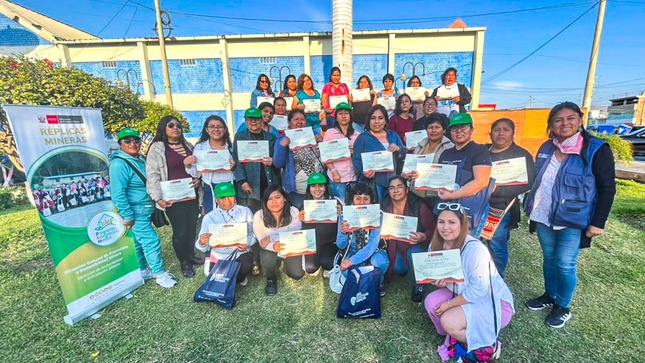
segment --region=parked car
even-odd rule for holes
[[[645,156],[645,128],[640,128],[627,134],[620,137],[631,143],[633,147],[633,152],[634,156]]]

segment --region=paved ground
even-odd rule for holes
[[[85,227],[89,221],[89,218],[100,210],[105,209],[111,209],[112,204],[111,201],[103,201],[97,202],[85,206],[72,208],[62,212],[57,212],[46,218],[59,225],[67,227]]]
[[[629,167],[622,163],[616,164],[616,174],[617,178],[634,180],[645,184],[645,160],[642,158],[635,158],[637,159],[630,163]]]

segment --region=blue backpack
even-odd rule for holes
[[[373,266],[368,266],[356,267],[354,266],[347,270],[347,278],[342,289],[337,310],[337,318],[358,318],[358,319],[371,318],[375,319],[381,317],[380,284],[381,274],[380,269]]]

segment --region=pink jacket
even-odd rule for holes
[[[332,163],[333,165],[333,169],[336,169],[340,175],[342,184],[344,183],[356,180],[356,173],[352,163],[351,159],[348,160],[336,161]],[[324,141],[330,141],[340,139],[345,137],[338,129],[334,128],[327,130],[324,137]],[[353,150],[354,143],[360,133],[354,131],[349,140],[350,151],[354,151]],[[331,171],[328,169],[327,174],[330,180],[333,181],[333,177]]]

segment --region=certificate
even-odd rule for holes
[[[321,100],[319,99],[306,99],[302,100],[302,102],[305,106],[305,108],[304,112],[307,113],[313,113],[320,112],[321,110]]]
[[[528,184],[528,177],[525,158],[523,157],[516,158],[497,161],[492,162],[491,178],[495,178],[495,185],[524,185]]]
[[[368,88],[365,88],[361,89],[355,89],[351,90],[352,98],[353,98],[353,102],[364,102],[371,101],[371,90]]]
[[[411,242],[410,237],[411,233],[417,232],[417,227],[418,217],[405,216],[387,213],[383,212],[383,217],[381,231],[381,238],[386,239],[393,239]]]
[[[247,223],[230,223],[228,224],[212,224],[208,226],[208,232],[212,234],[209,240],[209,245],[214,248],[227,247],[235,247],[242,246],[246,247],[248,242],[248,227]]]
[[[285,99],[287,107],[286,105],[286,109],[289,111],[293,110],[292,109],[292,106],[294,97],[282,97]]]
[[[201,173],[206,173],[210,171],[216,171],[231,170],[229,159],[232,158],[228,150],[224,149],[225,150],[209,150],[195,151],[194,154],[197,160],[196,163],[197,171]]]
[[[192,184],[192,178],[183,178],[181,179],[169,180],[160,182],[162,197],[165,202],[171,201],[175,202],[180,201],[190,200],[196,198],[195,190]]]
[[[433,163],[434,153],[430,154],[411,154],[407,153],[402,170],[402,174],[411,173],[417,168],[417,163]]]
[[[383,106],[389,111],[394,110],[395,108],[396,100],[394,96],[383,96],[385,97],[380,97],[377,99],[377,103]]]
[[[405,138],[406,146],[409,150],[412,149],[416,148],[418,146],[419,142],[426,138],[427,138],[427,131],[423,130],[407,132],[406,131]]]
[[[418,163],[417,166],[418,177],[415,182],[415,189],[420,190],[435,190],[443,188],[451,191],[455,190],[455,185],[457,165],[452,165],[425,163]]]
[[[336,223],[338,219],[337,204],[336,198],[331,200],[304,200],[304,223]]]
[[[313,131],[311,127],[303,127],[305,128],[289,129],[285,129],[285,134],[290,140],[289,148],[293,151],[297,150],[304,147],[312,147],[317,145]]]
[[[311,229],[305,230],[286,232],[279,232],[279,249],[278,256],[283,258],[306,255],[311,255],[316,253],[316,243],[315,230]]]
[[[380,226],[380,215],[381,213],[379,204],[369,204],[371,205],[343,206],[343,221],[349,222],[349,231],[353,231],[359,229],[378,229]]]
[[[330,107],[331,109],[335,109],[338,104],[342,102],[343,102],[347,103],[348,101],[347,95],[341,95],[337,96],[330,96],[329,99]]]
[[[274,115],[270,123],[270,125],[281,131],[288,129],[288,117],[285,115]]]
[[[413,102],[418,101],[424,101],[426,96],[425,95],[426,89],[423,87],[408,87],[405,89],[405,93],[408,94]]]
[[[237,145],[238,157],[240,163],[261,162],[265,158],[270,157],[269,150],[269,145],[268,140],[236,140]]]
[[[459,97],[460,96],[459,91],[457,84],[448,87],[446,86],[440,86],[437,92],[437,96],[438,96],[443,99],[451,99],[455,97]]]
[[[352,157],[351,156],[349,146],[349,140],[345,138],[338,139],[329,141],[325,141],[318,144],[319,150],[320,150],[321,160],[323,164],[335,161],[348,160]]]
[[[412,256],[416,283],[421,284],[430,283],[439,279],[443,279],[449,282],[464,282],[464,277],[461,262],[460,253],[459,249],[451,249],[442,251],[432,252],[412,253]]]
[[[266,102],[271,103],[273,106],[274,102],[274,97],[257,96],[257,103],[256,107],[259,107],[260,104]]]
[[[390,172],[394,171],[393,156],[392,152],[386,151],[378,151],[372,152],[361,153],[361,157],[364,171],[370,170],[376,172]]]

